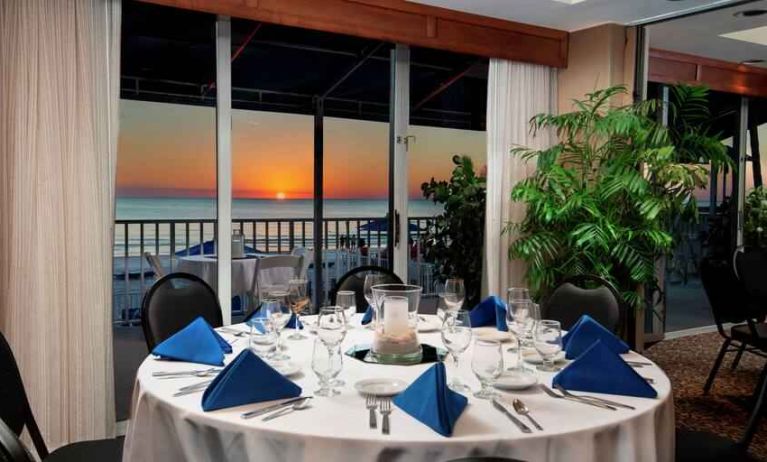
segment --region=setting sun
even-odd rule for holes
[[[284,200],[286,198],[286,194],[283,192],[277,192],[276,195],[276,199],[280,200]]]

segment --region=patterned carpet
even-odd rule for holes
[[[766,359],[750,354],[744,354],[736,371],[731,371],[730,366],[735,354],[731,353],[726,356],[709,395],[704,397],[701,391],[722,342],[721,337],[716,333],[709,333],[664,341],[650,348],[644,353],[663,368],[672,382],[676,413],[676,424],[679,429],[710,432],[736,441],[741,437],[749,416],[749,411],[743,404],[753,393]],[[765,418],[756,434],[750,447],[751,454],[767,461],[767,418]]]

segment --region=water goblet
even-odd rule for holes
[[[265,317],[272,320],[272,324],[275,330],[277,340],[275,350],[271,358],[276,361],[290,360],[289,356],[282,352],[283,348],[282,332],[289,322],[292,314],[290,309],[283,301],[278,298],[271,298],[271,293],[263,301],[261,308],[264,312]]]
[[[320,340],[329,347],[339,346],[345,337],[347,328],[346,321],[343,309],[338,306],[325,306],[320,308],[320,312],[317,321],[317,335]]]
[[[561,352],[563,347],[562,343],[561,328],[560,322],[552,320],[539,320],[534,330],[534,346],[536,350],[542,358],[543,363],[537,370],[548,372],[555,372],[561,369],[555,365],[555,359],[557,354]]]
[[[249,342],[249,348],[257,355],[263,359],[267,360],[274,353],[276,342],[276,333],[272,319],[261,317],[249,319],[247,323],[250,329]]]
[[[475,397],[481,399],[491,399],[500,395],[491,387],[496,379],[500,376],[504,369],[503,358],[501,343],[497,341],[483,340],[478,339],[474,342],[472,362],[472,369],[480,382],[481,386],[480,390],[474,393]]]
[[[532,302],[528,299],[510,299],[507,306],[506,319],[508,328],[515,336],[517,343],[516,348],[507,350],[511,352],[516,351],[516,363],[514,367],[509,368],[510,371],[524,372],[522,357],[522,350],[524,342],[524,337],[526,332],[528,319],[530,313]]]
[[[336,295],[336,304],[343,309],[346,320],[347,326],[352,327],[351,321],[353,316],[356,312],[356,295],[354,291],[338,291]]]
[[[340,393],[339,391],[334,389],[331,381],[342,371],[342,355],[340,347],[328,347],[321,339],[317,338],[314,342],[313,353],[311,365],[314,372],[318,377],[320,388],[314,392],[315,395],[324,397],[336,395]]]
[[[291,279],[288,284],[288,294],[287,299],[290,307],[296,317],[296,327],[295,332],[288,337],[290,340],[300,340],[308,338],[304,335],[303,335],[298,327],[300,324],[300,314],[310,306],[310,300],[307,291],[307,281],[304,279]]]
[[[472,333],[469,313],[465,311],[446,314],[446,318],[442,325],[441,332],[442,341],[453,359],[454,367],[454,371],[452,379],[448,386],[451,389],[457,392],[467,392],[471,390],[467,385],[463,384],[458,376],[459,372],[459,360],[460,354],[464,352],[471,343]]]
[[[459,310],[463,304],[465,297],[465,289],[464,280],[459,278],[450,278],[445,281],[444,298],[447,310],[451,312],[455,312]]]
[[[387,282],[383,274],[371,272],[366,275],[363,288],[364,299],[365,298],[369,306],[375,308],[375,302],[372,289],[373,286],[383,284]]]

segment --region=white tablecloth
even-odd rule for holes
[[[201,278],[215,290],[217,290],[218,284],[217,257],[199,255],[188,256],[180,257],[178,262],[177,271],[193,274]],[[253,286],[253,280],[256,270],[257,257],[248,257],[250,258],[232,259],[231,290],[233,296],[243,294],[251,291]]]
[[[653,378],[658,398],[607,397],[635,406],[636,410],[611,411],[551,398],[536,389],[502,394],[507,400],[514,396],[522,399],[546,431],[523,434],[487,401],[469,397],[469,404],[457,423],[452,438],[443,437],[395,407],[391,419],[391,436],[368,428],[368,415],[363,398],[354,391],[353,384],[362,378],[379,377],[398,377],[410,382],[431,365],[401,366],[371,365],[345,356],[342,377],[346,382],[340,395],[329,398],[314,397],[311,408],[268,422],[257,419],[241,420],[240,413],[269,404],[256,404],[204,413],[200,406],[201,393],[174,398],[172,394],[181,386],[197,382],[199,378],[160,380],[150,376],[154,370],[190,370],[190,363],[161,362],[150,357],[140,366],[134,390],[133,407],[124,448],[124,461],[375,461],[418,461],[437,462],[470,455],[495,455],[532,461],[672,461],[674,452],[674,414],[669,380],[657,366],[640,368],[641,375]],[[310,367],[312,340],[287,341],[289,355],[302,366],[304,373],[294,379],[308,396],[317,388],[317,381]],[[347,335],[343,348],[370,342],[373,333],[368,329],[356,328]],[[471,348],[462,355],[460,374],[465,383],[477,388],[478,382],[470,370]],[[419,334],[422,342],[442,347],[439,333]],[[234,341],[234,353],[226,358],[228,362],[246,345],[247,337]],[[542,381],[550,385],[552,374],[538,373]],[[636,360],[650,361],[635,353],[626,357]],[[513,362],[513,354],[505,352],[507,361]],[[225,334],[228,341],[236,338]]]

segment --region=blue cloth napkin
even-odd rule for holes
[[[499,331],[508,331],[506,320],[506,316],[507,308],[503,301],[497,296],[490,296],[483,300],[471,310],[469,315],[472,327],[479,327],[495,325]]]
[[[245,349],[215,377],[202,395],[202,407],[205,412],[209,411],[236,406],[253,403],[300,396],[302,389],[293,382],[283,376],[248,349]]]
[[[601,340],[598,340],[574,361],[557,374],[553,379],[552,384],[561,386],[568,390],[653,398],[657,397],[657,391],[616,353],[606,346]]]
[[[392,400],[394,404],[413,417],[443,436],[451,436],[456,422],[467,405],[468,399],[464,396],[449,389],[447,385],[444,363],[440,362],[431,367],[420,376],[406,389]]]
[[[232,353],[232,347],[201,317],[197,317],[194,321],[155,347],[151,353],[165,359],[193,362],[217,366],[223,366],[224,353]]]
[[[258,309],[247,316],[244,321],[246,324],[253,319],[262,318],[266,318],[266,313],[263,309]],[[298,329],[303,329],[303,323],[300,322],[295,314],[292,314],[291,317],[286,326],[286,328],[296,329],[296,326],[298,322]]]
[[[629,349],[628,345],[588,315],[583,315],[562,339],[567,359],[575,359],[587,350],[598,340],[602,341],[603,345],[617,354],[627,353]]]
[[[374,310],[372,306],[368,305],[368,307],[364,314],[362,319],[361,322],[362,325],[366,325],[370,323],[372,321],[374,314]]]

